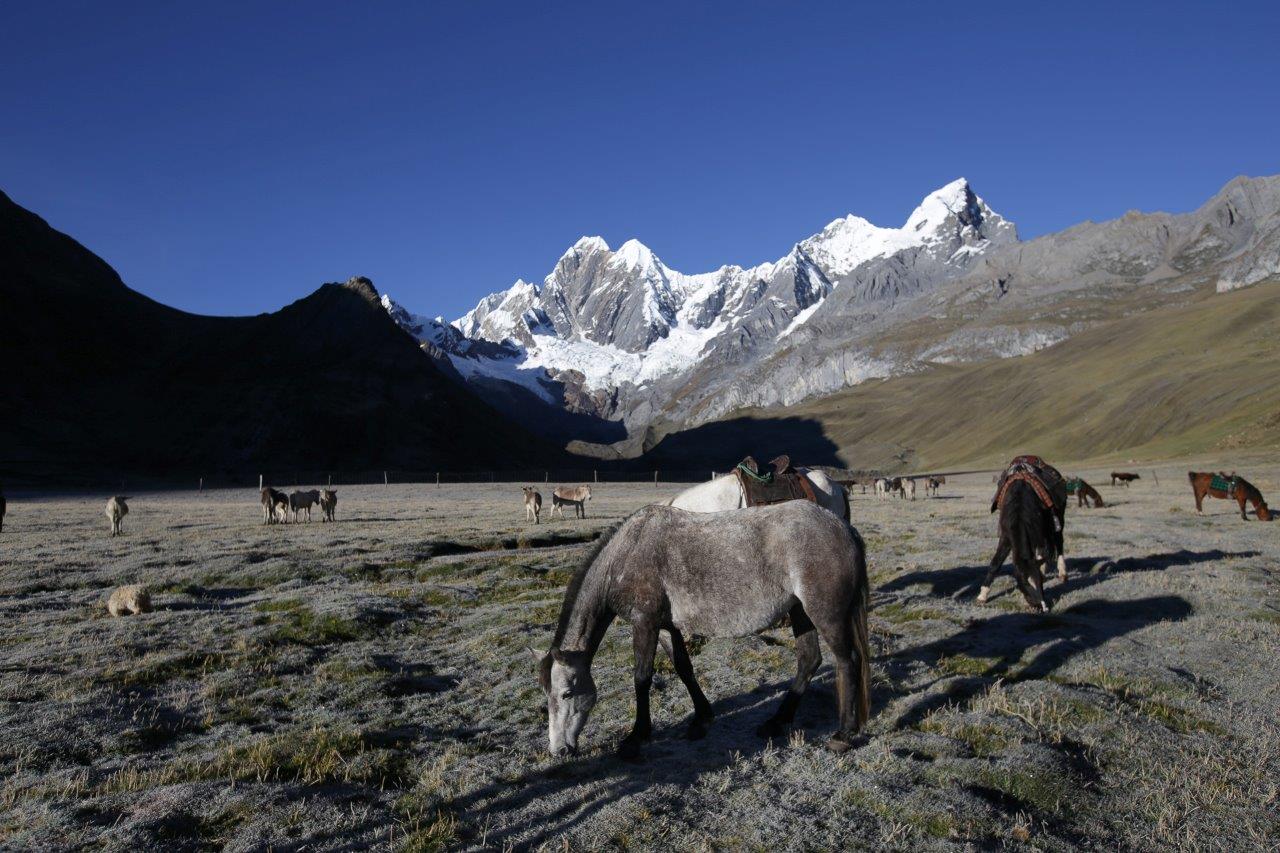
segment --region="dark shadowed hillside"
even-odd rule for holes
[[[199,472],[218,476],[266,467],[294,466],[306,469],[438,466],[458,470],[520,459],[539,464],[560,458],[561,452],[509,422],[450,381],[382,309],[372,285],[364,278],[326,286],[277,312],[244,318],[203,317],[171,309],[129,289],[103,260],[0,193],[0,461],[29,472],[48,462],[50,472],[72,463],[88,471],[160,475]]]

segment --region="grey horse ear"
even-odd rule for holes
[[[540,652],[530,646],[526,646],[527,649],[535,663],[540,665],[545,653]]]

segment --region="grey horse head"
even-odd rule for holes
[[[548,724],[549,750],[556,757],[577,753],[579,737],[597,700],[597,689],[591,674],[589,656],[583,652],[568,652],[554,649],[544,655],[530,649],[538,667],[538,680],[548,699]]]

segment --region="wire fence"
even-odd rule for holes
[[[372,485],[435,485],[501,483],[528,485],[623,483],[692,483],[707,480],[716,473],[710,468],[704,470],[620,469],[611,467],[591,468],[554,468],[456,471],[423,469],[363,469],[359,470],[284,468],[258,470],[127,473],[62,462],[0,461],[0,487],[40,491],[59,490],[124,492],[128,491],[180,489],[259,488],[265,484],[279,488]]]

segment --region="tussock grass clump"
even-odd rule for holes
[[[305,645],[319,645],[354,640],[361,636],[359,625],[331,614],[318,614],[297,598],[259,603],[254,608],[260,612],[271,614],[276,626],[269,636],[267,641],[278,643],[295,643]]]
[[[977,658],[962,654],[956,654],[940,659],[935,666],[944,673],[961,676],[986,676],[992,673],[998,663],[998,659],[990,658]]]
[[[927,607],[912,607],[902,602],[890,602],[878,606],[872,611],[874,615],[893,623],[902,623],[929,620],[948,620],[948,615],[942,611]]]

